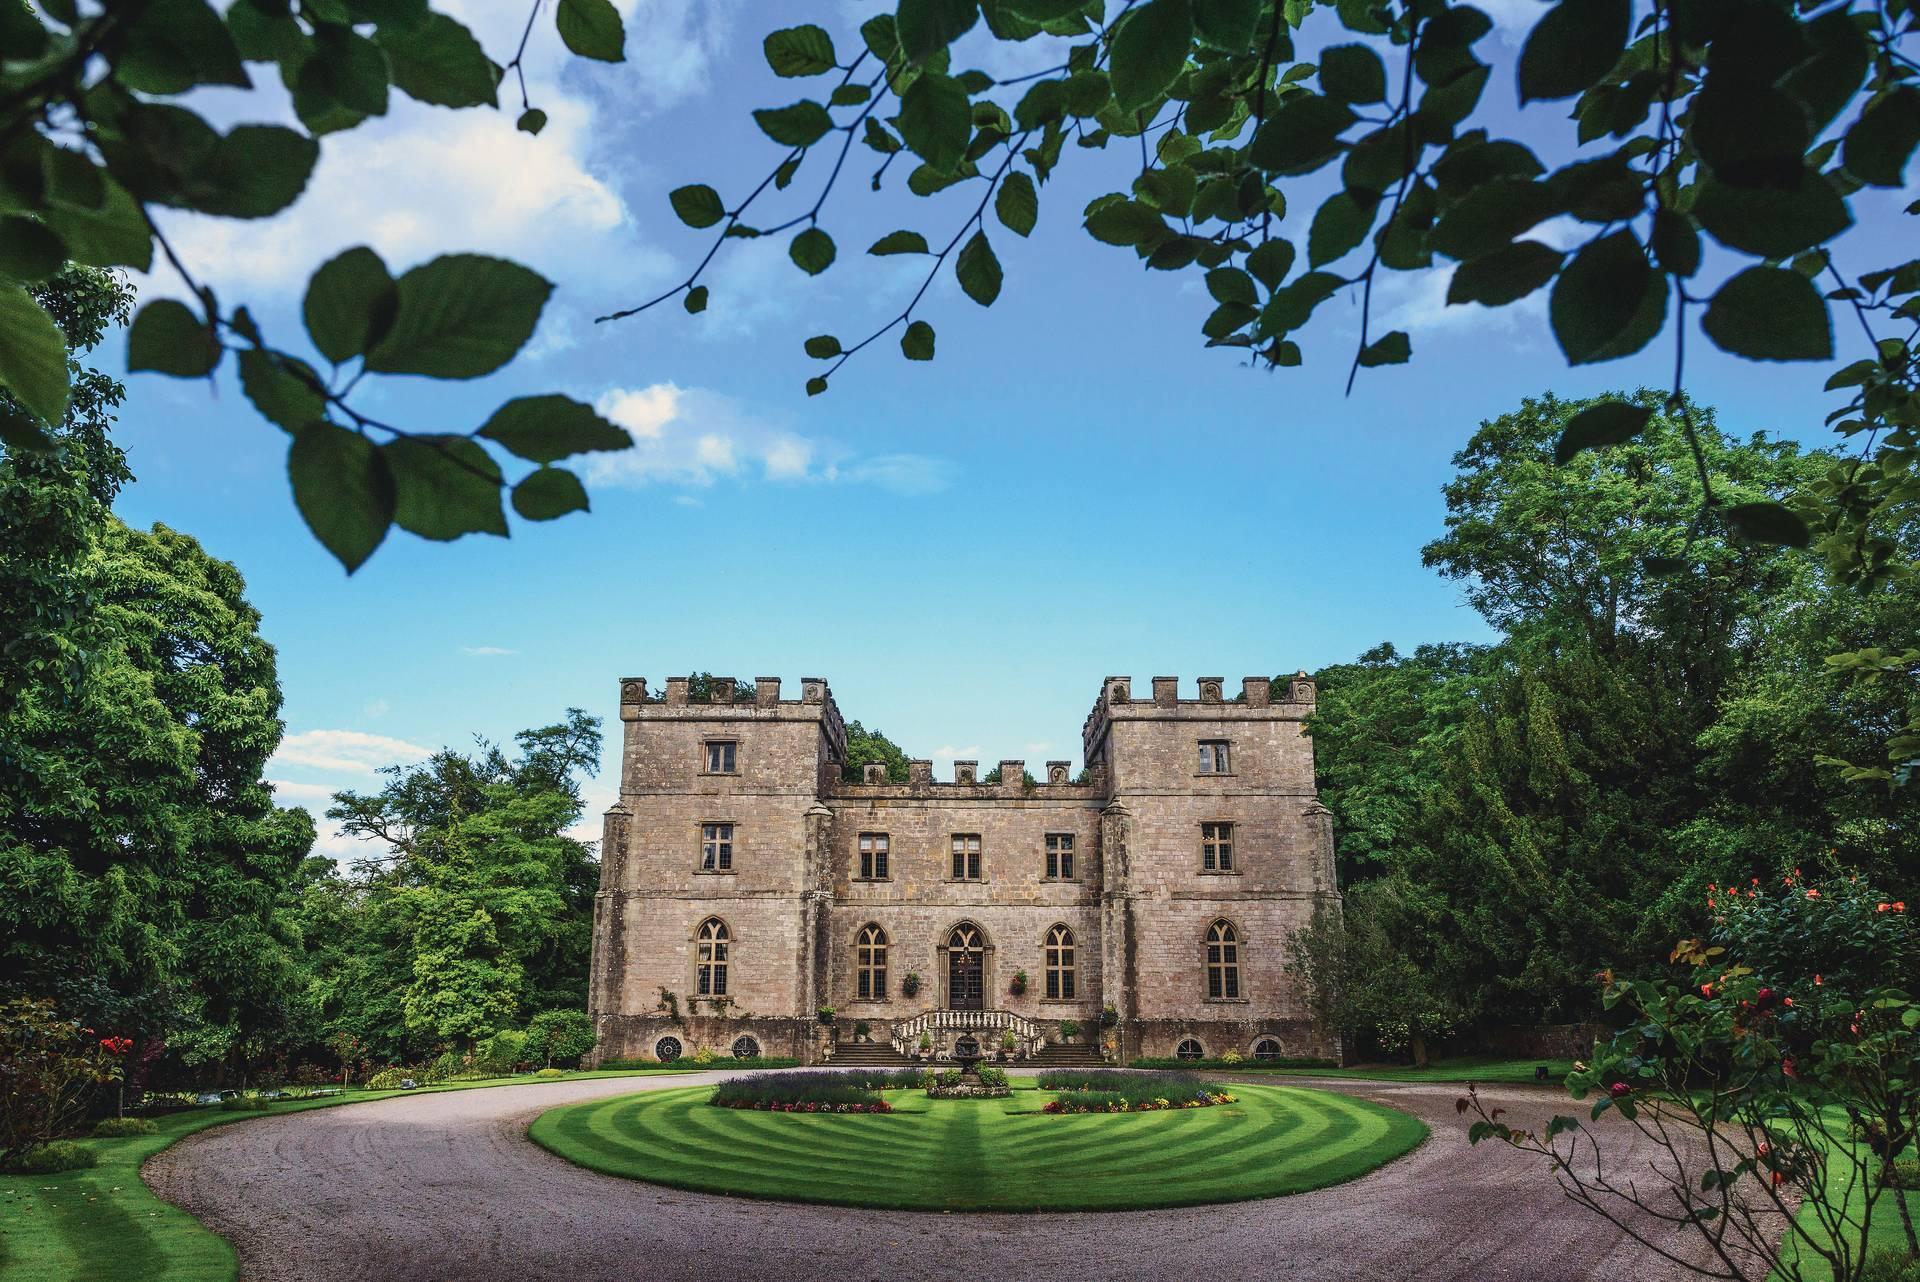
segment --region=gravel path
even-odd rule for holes
[[[690,1193],[597,1175],[553,1157],[524,1138],[532,1117],[561,1103],[718,1079],[712,1073],[665,1078],[592,1079],[396,1098],[208,1129],[161,1152],[144,1169],[150,1185],[236,1244],[248,1282],[496,1282],[709,1279],[932,1279],[1183,1278],[1222,1274],[1306,1281],[1364,1279],[1657,1282],[1680,1274],[1606,1223],[1568,1204],[1536,1165],[1496,1146],[1469,1147],[1453,1105],[1462,1088],[1448,1085],[1312,1082],[1404,1109],[1428,1121],[1434,1136],[1415,1152],[1354,1183],[1293,1197],[1203,1208],[1101,1215],[972,1215],[866,1211],[754,1201]],[[1553,1093],[1517,1087],[1482,1091],[1520,1124],[1540,1123],[1565,1101]]]

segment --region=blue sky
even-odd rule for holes
[[[307,201],[264,225],[174,217],[169,232],[225,299],[249,301],[272,340],[300,351],[298,296],[311,269],[343,247],[371,242],[396,271],[451,248],[500,253],[534,265],[559,286],[530,349],[498,375],[466,384],[391,377],[372,387],[367,412],[421,430],[469,430],[507,396],[556,390],[601,405],[640,436],[636,450],[589,466],[593,514],[442,546],[397,533],[349,580],[302,526],[285,483],[285,438],[248,408],[227,368],[215,388],[134,375],[119,431],[138,477],[117,506],[132,524],[171,524],[240,566],[279,656],[289,739],[269,771],[286,802],[321,809],[332,788],[373,786],[372,766],[553,720],[570,704],[609,718],[611,768],[617,678],[687,673],[826,675],[846,715],[881,727],[915,756],[1078,760],[1080,724],[1104,674],[1242,677],[1340,661],[1373,644],[1486,638],[1455,587],[1420,568],[1418,547],[1440,532],[1449,459],[1478,423],[1547,388],[1571,396],[1670,380],[1671,346],[1660,342],[1632,359],[1569,371],[1546,330],[1544,293],[1502,313],[1443,307],[1445,277],[1395,278],[1375,294],[1375,331],[1409,329],[1415,361],[1343,384],[1358,328],[1358,299],[1335,299],[1317,315],[1304,369],[1259,373],[1202,347],[1197,328],[1211,306],[1195,276],[1150,273],[1078,230],[1087,199],[1126,186],[1131,150],[1069,151],[1029,242],[989,224],[1007,279],[997,306],[982,311],[943,278],[922,313],[938,330],[938,360],[908,364],[885,339],[809,400],[801,337],[827,331],[851,341],[897,310],[918,280],[907,260],[867,258],[864,246],[897,225],[943,240],[975,198],[956,191],[932,201],[866,192],[873,157],[860,147],[826,213],[841,259],[811,281],[786,262],[784,239],[731,244],[713,277],[709,313],[690,319],[675,303],[609,327],[590,319],[680,279],[708,242],[672,217],[664,192],[685,182],[710,181],[731,202],[778,158],[747,112],[819,92],[766,71],[758,41],[804,8],[629,0],[629,63],[608,68],[566,62],[543,23],[531,64],[536,102],[553,120],[538,140],[513,132],[513,112],[443,112],[398,97],[389,117],[328,140]],[[1688,381],[1726,426],[1825,443],[1821,371],[1733,362],[1699,342]],[[1502,0],[1493,53],[1507,58],[1487,95],[1521,138],[1553,133],[1562,105],[1516,114],[1509,59],[1534,5]],[[471,0],[463,14],[497,56],[517,39],[521,7]],[[847,51],[868,6],[805,5]],[[208,111],[232,120],[280,110],[266,93],[207,97]],[[1025,48],[1006,58],[972,45],[956,61],[1012,74],[1046,64]],[[822,175],[806,168],[787,196],[810,202]],[[1298,200],[1286,230],[1302,233],[1315,202]],[[612,799],[610,769],[589,793],[595,809]],[[159,276],[141,284],[148,297],[180,291]]]

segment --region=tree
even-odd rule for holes
[[[47,450],[79,387],[69,384],[61,313],[22,287],[55,277],[67,262],[149,271],[158,253],[189,285],[193,301],[151,300],[136,315],[128,341],[130,368],[189,378],[210,377],[231,349],[245,394],[262,416],[289,435],[288,467],[296,503],[314,535],[351,572],[375,550],[393,524],[427,539],[449,540],[474,531],[507,535],[501,465],[488,445],[535,466],[512,486],[512,508],[525,520],[548,520],[589,506],[579,479],[555,463],[579,453],[630,446],[631,438],[587,406],[560,395],[516,397],[468,434],[406,429],[370,416],[352,394],[368,373],[470,380],[506,365],[532,335],[553,285],[521,264],[476,254],[447,253],[394,276],[371,248],[354,247],[313,271],[302,308],[313,361],[269,340],[245,305],[225,307],[161,233],[153,211],[177,207],[226,218],[267,218],[301,197],[325,136],[387,113],[391,89],[441,108],[499,107],[503,76],[517,74],[521,130],[537,135],[547,119],[528,99],[522,63],[540,6],[535,2],[513,59],[497,65],[463,24],[417,0],[290,6],[266,0],[239,0],[221,13],[205,0],[118,0],[83,11],[67,3],[33,8],[13,0],[0,6],[0,210],[6,211],[6,281],[0,289],[0,386],[12,393],[0,416],[0,439],[11,453]],[[202,86],[254,87],[247,64],[276,64],[303,129],[245,123],[222,133],[187,105]],[[558,37],[580,57],[621,61],[625,29],[610,0],[566,0],[554,7]]]
[[[1316,1023],[1345,1037],[1350,1047],[1357,1039],[1393,1055],[1405,1051],[1417,1067],[1427,1066],[1429,1039],[1445,1038],[1476,1014],[1445,989],[1446,977],[1420,961],[1404,943],[1418,934],[1405,887],[1385,878],[1369,881],[1349,892],[1341,910],[1317,909],[1307,927],[1289,933],[1286,969],[1304,983]]]
[[[869,732],[858,720],[846,725],[846,760],[843,766],[842,775],[844,782],[862,782],[865,764],[876,762],[885,763],[888,782],[906,784],[910,775],[908,758],[902,749],[877,728]]]
[[[543,1058],[545,1067],[552,1067],[556,1059],[578,1063],[580,1058],[593,1049],[595,1035],[591,1020],[584,1010],[546,1010],[534,1017],[527,1026],[524,1050],[529,1057]]]

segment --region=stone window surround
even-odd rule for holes
[[[739,777],[739,740],[734,737],[703,738],[701,745],[700,768],[698,773],[704,776]],[[714,750],[723,746],[731,748],[730,758],[733,768],[718,770],[712,768],[713,754]]]
[[[1201,934],[1199,962],[1201,985],[1200,1001],[1204,1005],[1227,1005],[1246,1004],[1252,1001],[1246,980],[1246,949],[1250,940],[1238,922],[1229,917],[1221,916],[1208,921]],[[1232,978],[1233,995],[1212,996],[1213,981],[1216,970],[1220,973],[1223,994],[1228,976]],[[1213,962],[1209,953],[1216,944],[1231,949],[1230,961],[1224,953],[1220,963]],[[1216,940],[1215,931],[1223,925],[1227,928],[1225,936]]]
[[[1195,772],[1196,777],[1212,778],[1233,777],[1236,773],[1234,766],[1234,757],[1232,740],[1225,738],[1209,738],[1197,740],[1197,746],[1202,754],[1210,755],[1216,763],[1224,762],[1224,768],[1208,768],[1204,763]],[[1207,753],[1209,748],[1216,749],[1212,754]]]
[[[1078,872],[1079,864],[1077,834],[1065,831],[1043,833],[1043,882],[1077,883],[1082,880]],[[1066,865],[1074,870],[1071,875],[1055,875],[1049,870],[1055,867],[1055,858],[1063,855]],[[1050,845],[1054,840],[1064,838],[1064,845],[1054,848]]]
[[[888,966],[891,941],[885,929],[876,922],[866,922],[856,931],[854,948],[855,970],[854,1001],[872,1004],[888,1001]],[[867,989],[867,996],[858,995],[864,982]]]
[[[1077,942],[1071,928],[1064,923],[1055,923],[1047,928],[1042,937],[1042,1003],[1078,1004],[1077,993]],[[1049,990],[1057,987],[1062,991],[1049,995]]]
[[[850,880],[861,882],[889,882],[893,880],[892,875],[893,862],[891,857],[890,832],[864,831],[856,834],[854,844],[852,865],[850,871]],[[863,870],[867,867],[866,856],[870,854],[881,856],[886,872],[882,875],[869,875]],[[863,844],[871,840],[877,844],[870,850],[862,850]]]
[[[947,870],[948,874],[943,880],[956,883],[983,884],[987,879],[984,873],[983,844],[982,834],[975,832],[956,832],[950,834]],[[964,856],[967,875],[953,875],[954,855]],[[962,847],[957,843],[970,842],[972,846]]]
[[[696,848],[698,852],[695,871],[696,876],[736,876],[736,858],[740,853],[739,826],[729,819],[708,818],[696,822]],[[709,869],[705,865],[706,831],[708,827],[725,828],[727,832],[726,838],[716,838],[716,842],[724,842],[726,849],[726,862],[724,867],[718,866]]]
[[[1226,876],[1241,875],[1238,857],[1237,822],[1230,819],[1207,819],[1201,821],[1201,865],[1198,871],[1202,876]],[[1225,828],[1224,842],[1227,852],[1226,867],[1207,867],[1208,828]],[[1217,835],[1212,841],[1216,844],[1221,844]]]
[[[951,994],[947,991],[951,972],[948,955],[952,938],[961,927],[971,927],[979,940],[982,959],[982,978],[983,994],[996,993],[995,956],[997,947],[991,935],[972,918],[962,918],[951,923],[939,933],[935,951],[934,999],[938,1007],[951,1008]]]
[[[717,996],[730,996],[733,947],[736,941],[730,923],[715,913],[700,918],[689,938],[690,973],[688,991],[691,1000],[710,1000]],[[718,967],[718,985],[715,991],[702,991],[700,979],[703,966],[711,964]],[[703,962],[702,953],[711,943],[719,946],[719,958],[711,962]],[[717,927],[717,933],[709,933],[709,927]]]

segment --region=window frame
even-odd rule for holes
[[[737,738],[703,739],[702,774],[716,776],[738,776],[739,742]],[[720,750],[725,750],[726,768],[714,768],[715,753]]]
[[[1237,927],[1230,919],[1218,918],[1208,925],[1203,945],[1203,963],[1205,971],[1205,1000],[1211,1002],[1241,1002],[1246,1000],[1242,971],[1242,941]]]
[[[1236,822],[1231,820],[1209,820],[1201,822],[1201,873],[1207,875],[1234,875],[1239,871],[1235,865]]]
[[[855,949],[855,999],[861,1001],[883,1002],[887,1000],[887,977],[890,940],[885,930],[877,922],[869,922],[862,926],[856,936]]]
[[[853,881],[891,881],[890,852],[890,832],[870,831],[856,834],[854,872]]]
[[[1229,776],[1234,773],[1233,766],[1232,741],[1226,738],[1197,740],[1201,760],[1195,774],[1203,776]]]
[[[1064,923],[1056,923],[1049,927],[1043,939],[1043,1000],[1069,1002],[1077,1000],[1077,965],[1076,940],[1070,927]]]
[[[949,868],[951,875],[948,880],[959,882],[983,882],[982,835],[977,832],[956,832],[950,834],[950,859]],[[972,843],[968,847],[961,843]]]
[[[1076,833],[1057,831],[1043,834],[1044,864],[1044,881],[1077,881],[1076,856]]]
[[[698,830],[700,853],[697,872],[702,875],[732,875],[734,871],[733,857],[738,843],[737,826],[732,820],[701,820]],[[725,835],[721,837],[719,830],[725,829]]]
[[[726,922],[717,916],[709,916],[699,923],[694,934],[694,997],[706,999],[729,996],[731,931]]]
[[[1174,1049],[1174,1059],[1185,1061],[1196,1061],[1205,1059],[1205,1050],[1204,1045],[1198,1038],[1191,1036],[1184,1036],[1178,1040]],[[1189,1045],[1195,1049],[1193,1054],[1185,1054],[1183,1049]]]

